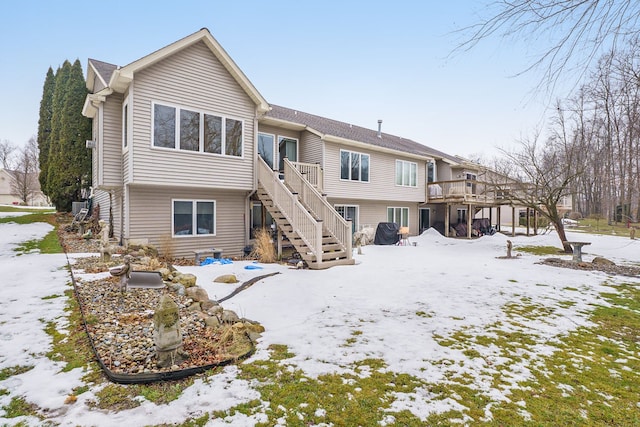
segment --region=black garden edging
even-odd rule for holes
[[[120,374],[112,372],[103,362],[95,346],[87,325],[84,314],[85,314],[81,299],[78,294],[76,282],[71,264],[70,265],[68,254],[65,252],[67,259],[67,264],[71,277],[75,296],[79,306],[84,330],[88,338],[95,357],[98,364],[110,381],[121,384],[143,384],[164,381],[169,381],[180,380],[188,377],[214,368],[228,365],[247,358],[254,354],[255,350],[255,345],[247,333],[247,337],[252,344],[252,348],[246,353],[235,358],[222,361],[217,363],[193,367],[176,371],[152,373],[132,374]],[[280,273],[276,272],[253,278],[239,286],[234,292],[220,300],[220,302],[228,299],[262,279]]]

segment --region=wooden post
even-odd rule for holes
[[[536,210],[534,210],[534,235],[537,235],[538,233],[538,219],[539,221],[538,211]]]
[[[467,211],[467,237],[469,240],[472,236],[471,230],[472,224],[472,206],[473,205],[469,204],[467,206],[468,213]]]
[[[526,235],[529,236],[530,234],[530,209],[528,206],[526,209]]]
[[[496,224],[497,226],[497,231],[501,231],[501,206],[499,206],[496,208],[497,218]]]
[[[282,259],[283,249],[283,242],[282,233],[278,226],[276,229],[277,241],[277,254],[279,259]]]
[[[445,237],[449,237],[450,217],[450,206],[447,202],[445,209]]]
[[[515,210],[515,206],[512,206],[512,236],[515,236],[516,219]]]

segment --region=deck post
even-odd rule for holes
[[[530,236],[530,209],[528,206],[526,209],[526,235],[529,236]]]
[[[447,202],[445,209],[445,233],[445,237],[449,237],[450,217],[450,206]]]
[[[469,240],[472,236],[471,230],[472,224],[472,217],[473,213],[472,209],[473,205],[468,203],[467,207],[468,211],[467,218],[467,237]]]
[[[512,236],[515,237],[516,218],[515,211],[515,206],[512,206]]]

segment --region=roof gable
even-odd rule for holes
[[[156,63],[168,57],[176,52],[186,48],[200,41],[204,42],[214,55],[253,101],[261,112],[267,111],[269,107],[267,102],[217,41],[213,37],[208,29],[204,28],[199,31],[139,59],[123,67],[114,69],[108,81],[108,87],[117,92],[124,92],[127,88],[132,80],[135,73]]]
[[[101,83],[102,87],[107,87],[113,72],[119,67],[116,65],[89,58],[88,63],[86,84],[88,91],[94,91],[96,86],[96,79]]]

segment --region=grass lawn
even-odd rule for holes
[[[479,363],[475,375],[453,373],[443,380],[431,382],[408,374],[390,371],[381,359],[371,358],[344,364],[344,372],[310,377],[287,360],[295,356],[285,345],[271,345],[267,360],[252,360],[238,365],[238,378],[250,381],[260,397],[223,411],[212,411],[184,421],[181,426],[203,426],[215,418],[224,418],[236,414],[261,415],[260,426],[286,425],[291,426],[327,425],[342,426],[410,426],[441,425],[507,426],[640,426],[640,290],[637,284],[607,284],[607,291],[600,293],[603,303],[591,310],[589,326],[581,326],[550,344],[554,350],[551,354],[537,354],[537,336],[528,333],[524,326],[530,321],[545,321],[554,312],[575,303],[569,299],[553,305],[534,304],[525,297],[514,299],[501,307],[507,321],[487,325],[484,333],[473,335],[462,329],[447,337],[436,337],[439,345],[460,350],[467,356],[466,360],[438,360],[440,364],[473,364],[489,351],[495,356],[492,363]],[[139,395],[159,405],[165,405],[178,398],[194,379],[145,385],[125,385],[109,384],[96,365],[81,323],[79,308],[70,292],[67,312],[69,324],[64,336],[51,325],[43,324],[43,328],[50,334],[53,346],[46,357],[66,363],[69,369],[82,366],[86,371],[83,384],[74,391],[76,397],[99,385],[92,405],[102,410],[119,411],[140,405]],[[435,412],[423,420],[402,407],[402,403],[418,396],[428,396],[435,408],[441,402],[451,409],[446,412]],[[17,396],[2,408],[8,418],[43,413]],[[56,226],[55,214],[39,212],[0,221],[25,223],[45,221]],[[493,389],[502,390],[509,399],[495,400],[477,386],[488,381]],[[0,381],[33,368],[16,366],[0,370]],[[44,241],[54,239],[48,235],[42,241],[26,242],[22,251],[56,246]],[[559,249],[551,247],[530,247],[523,250],[533,253],[550,254]],[[342,345],[347,347],[363,337],[361,331],[355,329]],[[517,378],[505,374],[517,370],[518,365],[531,374]],[[196,377],[205,381],[217,372],[211,371]],[[416,312],[415,316],[428,317],[426,312]],[[580,288],[566,288],[579,294]],[[551,286],[543,283],[535,286]]]

